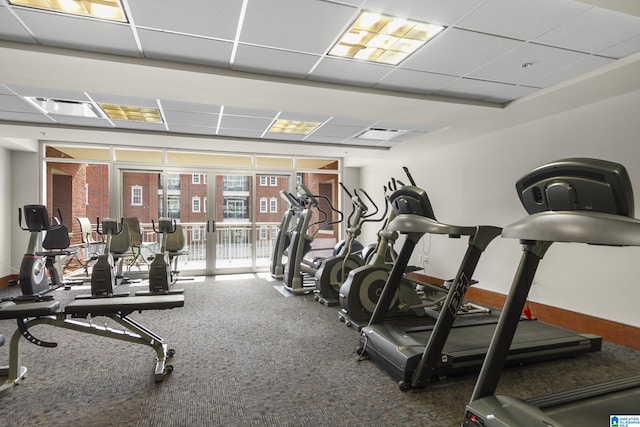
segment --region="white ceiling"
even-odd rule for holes
[[[464,140],[618,95],[640,89],[640,2],[629,0],[386,0],[223,0],[123,0],[130,23],[114,23],[12,6],[5,0],[0,0],[0,145],[17,151],[35,148],[34,140],[46,140],[229,151],[346,157],[346,165],[356,166],[368,158],[409,155],[417,145],[428,148]],[[446,26],[445,30],[398,66],[340,59],[326,55],[335,41],[363,9]],[[24,100],[24,95],[161,108],[166,124],[150,124],[43,114]],[[281,135],[265,132],[275,118],[316,121],[324,124],[309,136]],[[385,141],[356,138],[369,128],[401,130],[395,138]]]

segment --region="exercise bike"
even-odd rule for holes
[[[158,218],[157,230],[155,222],[152,219],[152,225],[154,232],[162,237],[161,247],[159,252],[155,254],[149,268],[149,274],[148,279],[149,283],[149,287],[148,291],[138,291],[134,295],[155,295],[180,294],[185,291],[182,289],[169,289],[177,280],[177,272],[172,269],[171,265],[172,257],[182,254],[177,252],[172,256],[167,249],[167,244],[171,236],[178,232],[182,234],[182,230],[178,230],[176,221],[169,218]]]
[[[68,229],[62,222],[62,216],[59,208],[57,220],[58,225],[52,226],[47,209],[44,205],[25,205],[23,209],[18,210],[20,229],[30,232],[29,242],[21,263],[18,281],[23,295],[42,295],[64,286],[67,288],[73,284],[81,283],[81,281],[63,282],[56,266],[58,256],[68,256],[74,253],[67,249],[70,245]],[[36,247],[42,231],[47,231],[42,246],[46,251],[36,252]],[[23,210],[26,227],[22,224]]]
[[[122,261],[120,257],[116,261],[112,253],[113,240],[115,236],[122,236],[125,238],[117,242],[119,246],[121,242],[124,249],[128,248],[130,238],[122,220],[118,223],[117,219],[105,218],[102,221],[102,229],[100,229],[100,222],[98,218],[97,223],[97,233],[103,236],[106,235],[104,253],[97,256],[97,260],[92,268],[91,281],[91,295],[84,294],[76,296],[76,299],[116,297],[129,296],[128,292],[115,293],[115,288],[120,284],[122,277],[117,274],[118,266]]]

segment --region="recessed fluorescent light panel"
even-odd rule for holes
[[[443,30],[443,26],[424,23],[368,12],[362,12],[356,20],[329,52],[329,55],[395,65],[399,63],[423,45],[430,39]]]
[[[365,139],[383,141],[387,141],[400,135],[406,132],[406,130],[391,129],[375,128],[370,128],[365,131],[356,137],[360,139]]]
[[[121,4],[119,0],[8,0],[11,5],[30,7],[76,15],[87,16],[107,20],[122,22],[128,22]]]
[[[299,121],[277,119],[269,129],[268,132],[280,133],[293,134],[308,135],[317,128],[321,124],[318,122],[311,122]]]
[[[40,110],[47,114],[79,117],[92,118],[103,118],[103,116],[95,105],[89,102],[38,97],[26,97],[24,98]]]
[[[115,120],[132,121],[152,123],[163,123],[162,117],[158,109],[141,107],[99,103],[100,106],[110,119]]]

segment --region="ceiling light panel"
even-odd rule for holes
[[[106,20],[122,22],[128,22],[128,21],[119,0],[8,0],[11,5],[22,6],[59,12],[76,15],[87,16]]]
[[[158,109],[141,107],[129,106],[112,104],[100,103],[99,105],[104,111],[110,119],[114,120],[131,121],[151,123],[163,123],[162,117]]]
[[[320,122],[310,122],[290,120],[278,119],[273,124],[267,132],[280,133],[302,135],[307,135],[314,131],[320,124]]]
[[[430,39],[443,30],[443,26],[430,24],[369,12],[362,12],[351,26],[329,52],[329,55],[357,59],[394,65],[398,64],[423,45]]]

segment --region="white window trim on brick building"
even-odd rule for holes
[[[131,205],[134,206],[142,206],[143,204],[143,200],[142,193],[143,189],[142,186],[137,186],[137,185],[131,187]]]

